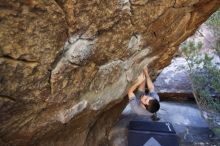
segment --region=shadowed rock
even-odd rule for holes
[[[6,1],[0,0],[0,115],[0,145],[105,145],[109,130],[126,104],[126,100],[122,98],[126,96],[127,87],[131,84],[126,79],[127,72],[133,81],[145,65],[148,65],[151,71],[151,75],[155,78],[159,70],[169,64],[177,46],[189,36],[194,33],[198,26],[208,18],[220,5],[220,0],[170,0],[140,1],[113,0],[109,1],[87,0],[78,1],[72,0],[49,0],[45,1],[37,0],[20,1],[16,0]]]

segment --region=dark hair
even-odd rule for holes
[[[160,106],[159,102],[155,99],[151,99],[150,101],[149,99],[149,104],[144,106],[147,108],[145,109],[152,113],[154,113],[158,111],[160,107]]]

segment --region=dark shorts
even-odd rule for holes
[[[137,90],[135,93],[136,98],[140,99],[141,97],[141,96],[145,95],[145,92],[143,91]]]
[[[145,95],[149,96],[150,96],[156,99],[156,100],[160,101],[160,99],[158,95],[155,91],[151,91],[153,92],[149,92],[149,93]],[[142,98],[140,97],[146,94],[145,93],[144,91],[137,90],[135,93],[136,98],[138,99]]]

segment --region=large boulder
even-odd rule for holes
[[[83,0],[79,1],[73,0],[12,0],[8,1],[0,0],[0,123],[0,145],[95,145],[107,145],[108,132],[120,114],[127,102],[125,97],[127,89],[130,84],[126,78],[127,74],[133,81],[141,71],[144,65],[148,65],[154,79],[158,72],[169,63],[179,44],[196,31],[197,27],[207,19],[220,5],[220,0],[121,0]]]
[[[191,86],[191,80],[189,74],[189,69],[186,61],[185,58],[181,57],[174,57],[176,58],[172,59],[171,64],[163,69],[161,73],[159,75],[154,83],[156,92],[159,94],[161,100],[180,100],[178,101],[185,100],[194,100],[193,91]]]

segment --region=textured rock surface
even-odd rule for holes
[[[126,104],[124,97],[129,84],[126,80],[126,74],[129,73],[133,81],[144,65],[149,65],[152,75],[156,76],[158,71],[169,63],[178,45],[190,35],[194,33],[198,26],[208,18],[220,5],[220,0],[129,0],[113,0],[109,1],[89,0],[28,0],[24,1],[16,0],[7,1],[0,0],[0,129],[1,145],[105,145],[108,132],[111,127]]]
[[[154,83],[155,87],[155,89],[159,95],[161,100],[169,99],[172,100],[194,100],[194,96],[193,95],[191,85],[192,87],[191,82],[188,72],[188,66],[186,60],[182,57],[177,57],[172,60],[170,65],[163,69],[161,73],[159,75]]]

